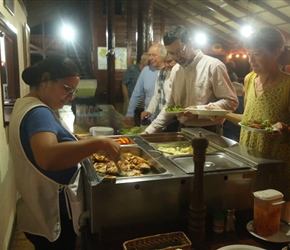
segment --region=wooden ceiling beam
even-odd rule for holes
[[[255,16],[255,20],[262,24],[262,25],[267,26],[273,26],[273,24],[261,18],[254,13],[247,9],[235,3],[231,0],[223,0],[224,2],[242,12],[246,14],[247,15]],[[259,6],[263,9],[264,8],[265,10],[264,1],[263,4],[260,0],[259,2],[257,1],[252,0],[252,2]],[[281,30],[281,31],[285,37],[290,37],[290,33],[286,32]],[[272,9],[275,10],[270,6],[269,5],[268,11],[272,12]],[[290,19],[288,16],[287,19],[289,19],[288,23],[290,23]],[[275,12],[277,12],[278,11],[276,9]],[[274,14],[275,15],[279,17],[280,18],[278,15]],[[279,12],[278,12],[278,13],[283,14]],[[274,13],[273,11],[272,14]]]
[[[174,5],[166,1],[166,9],[164,9],[163,5],[161,5],[158,1],[154,1],[154,6],[155,6],[167,14],[169,14],[175,18],[182,19],[183,23],[185,20],[189,25],[194,26],[195,30],[201,28],[197,26],[186,20],[189,19],[194,20],[198,22],[199,23],[201,23],[208,28],[208,31],[212,33],[212,37],[218,37],[218,40],[228,47],[231,47],[232,43],[236,43],[238,41],[235,41],[229,42],[229,39],[226,39],[220,36],[221,32],[221,31],[214,27],[209,25],[205,22],[203,22],[196,17],[190,14],[188,14],[188,18],[183,18],[173,13],[171,10],[172,9],[176,10],[177,8],[182,13],[184,13],[184,11],[179,9],[178,5]],[[164,0],[161,2],[165,2]],[[181,3],[184,4],[184,3],[185,2]]]
[[[232,32],[236,32],[237,30],[231,26],[223,22],[212,16],[208,13],[203,13],[199,15],[201,15],[201,16],[206,18],[212,21],[217,24],[218,24],[231,31]],[[186,7],[187,10],[191,9],[192,7],[191,5],[186,2],[185,1],[182,5]]]
[[[280,12],[269,5],[263,1],[252,0],[251,2],[255,4],[263,9],[267,10],[267,11],[276,16],[282,20],[288,23],[290,23],[290,17],[281,12]]]

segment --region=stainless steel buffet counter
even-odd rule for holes
[[[234,141],[199,128],[184,128],[180,133],[164,133],[148,135],[125,135],[134,141],[129,147],[139,147],[157,162],[165,171],[153,175],[133,177],[118,177],[114,179],[105,178],[97,174],[89,160],[85,161],[84,172],[86,207],[89,213],[89,226],[92,234],[99,233],[104,228],[116,227],[124,225],[148,223],[154,224],[164,221],[175,221],[187,219],[193,184],[194,168],[193,155],[165,155],[157,149],[158,143],[181,143],[190,144],[192,138],[200,135],[207,138],[209,143],[204,171],[204,191],[207,213],[211,214],[215,211],[224,211],[229,208],[234,208],[238,211],[253,209],[253,191],[260,190],[273,187],[271,181],[276,172],[282,171],[285,166],[283,162],[264,155],[252,149],[239,145]],[[68,126],[71,131],[76,134],[87,134],[90,126],[110,126],[114,128],[115,134],[122,126],[124,117],[120,114],[110,105],[100,105],[101,111],[95,116],[76,119],[71,111],[70,106],[66,106],[60,112],[60,117]]]
[[[103,178],[96,173],[88,161],[85,167],[87,209],[90,211],[90,228],[92,233],[97,233],[103,228],[139,223],[175,220],[183,220],[187,218],[191,194],[194,171],[193,155],[166,156],[152,146],[158,138],[163,142],[170,139],[170,133],[141,136],[129,136],[134,142],[136,146],[141,148],[166,170],[162,173],[148,176],[128,177],[118,177],[114,179]],[[240,146],[234,142],[222,137],[217,138],[216,135],[202,129],[192,129],[183,131],[179,134],[188,139],[201,135],[215,140],[209,140],[209,147],[216,149],[215,153],[206,153],[206,163],[204,169],[204,180],[205,202],[209,213],[216,211],[224,211],[229,208],[234,208],[239,211],[253,208],[253,198],[252,194],[255,190],[269,187],[271,177],[278,168],[283,168],[284,164],[277,160],[265,157],[257,152]],[[176,138],[176,133],[171,135]],[[275,164],[275,171],[272,170]]]

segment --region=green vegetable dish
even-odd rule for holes
[[[265,120],[261,122],[255,121],[241,121],[241,123],[240,124],[244,126],[251,127],[257,129],[263,129],[269,132],[273,132],[274,131],[273,124],[270,123],[269,120]]]
[[[147,127],[133,127],[131,128],[125,128],[121,129],[120,133],[121,132],[123,134],[131,135],[138,134],[142,133],[146,128]]]
[[[166,111],[169,112],[179,112],[184,111],[184,107],[181,105],[176,105],[174,106],[170,106],[166,108]]]

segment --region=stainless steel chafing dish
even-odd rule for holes
[[[190,141],[192,136],[186,135],[185,133],[179,132],[174,132],[170,133],[164,133],[148,134],[140,135],[142,139],[149,143],[157,143],[174,142],[179,142]]]
[[[169,159],[155,150],[150,143],[150,136],[131,136],[137,145],[124,146],[121,150],[136,150],[140,154],[152,160],[159,170],[156,174],[138,177],[118,177],[114,180],[110,180],[97,175],[91,164],[87,160],[84,167],[85,175],[85,187],[86,205],[90,215],[89,221],[91,232],[96,233],[105,228],[138,223],[155,223],[159,221],[183,220],[187,218],[192,186],[193,175],[192,171],[187,171],[180,167],[179,157]],[[270,180],[276,171],[280,171],[285,166],[283,162],[263,156],[255,151],[234,143],[227,143],[228,147],[223,147],[210,141],[210,145],[217,149],[216,153],[207,155],[207,160],[220,167],[204,172],[204,181],[205,201],[208,210],[224,210],[228,208],[243,209],[253,208],[253,202],[252,191],[268,187],[272,184]],[[190,141],[193,136],[207,133],[199,128],[194,135],[174,134],[175,139],[183,142],[185,137]],[[157,142],[157,138],[169,142],[169,135],[164,132],[164,138],[160,135],[155,136],[153,141]],[[189,164],[193,165],[193,156],[186,156]]]
[[[206,157],[204,167],[204,173],[216,171],[238,170],[245,169],[250,169],[251,165],[249,163],[241,161],[235,157],[232,156],[223,152],[217,152],[213,153],[210,153],[206,154]],[[183,156],[170,156],[169,159],[171,161],[178,167],[184,171],[185,173],[192,174],[194,173],[194,167],[193,156],[191,155],[187,155]]]

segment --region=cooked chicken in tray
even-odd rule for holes
[[[117,162],[118,166],[112,161],[111,161],[103,155],[102,154],[94,153],[90,158],[95,170],[99,173],[102,174],[117,176],[141,176],[147,173],[151,170],[151,166],[150,165],[146,160],[141,157],[138,156],[131,153],[123,153],[121,158],[122,159]]]

